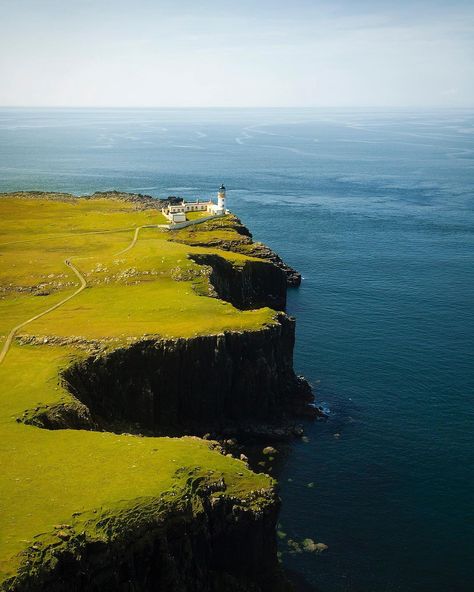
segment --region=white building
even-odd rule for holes
[[[226,190],[223,184],[222,184],[218,191],[217,200],[217,204],[212,201],[212,199],[206,202],[201,202],[198,200],[194,202],[186,202],[184,201],[180,204],[174,205],[170,205],[162,209],[162,213],[173,223],[186,222],[186,213],[191,212],[200,212],[207,213],[210,215],[222,215],[226,213]]]

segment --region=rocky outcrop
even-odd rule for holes
[[[27,424],[46,429],[61,429],[65,428],[72,429],[98,429],[97,425],[94,421],[88,408],[84,404],[74,398],[72,401],[65,402],[54,405],[38,407],[24,412],[23,416],[17,420]]]
[[[247,260],[240,266],[234,265],[222,257],[212,254],[193,254],[189,257],[198,264],[207,266],[209,270],[209,280],[215,295],[220,299],[230,302],[237,308],[244,310],[259,308],[266,306],[278,310],[284,310],[286,306],[286,275],[281,269],[267,262]]]
[[[256,490],[247,498],[239,499],[226,495],[226,486],[223,480],[207,484],[203,477],[189,477],[186,490],[182,492],[170,492],[159,499],[141,500],[134,507],[116,514],[98,515],[95,520],[97,530],[91,531],[82,525],[58,525],[55,532],[40,539],[27,550],[18,575],[1,585],[2,592],[256,592],[287,592],[291,589],[278,563],[275,532],[279,501],[273,490]]]
[[[156,198],[149,195],[140,193],[136,194],[114,190],[102,192],[98,191],[91,195],[79,196],[83,199],[95,199],[99,198],[112,199],[118,199],[122,201],[126,201],[131,202],[141,209],[160,209],[166,206],[180,204],[183,200],[183,198],[174,196],[169,196],[166,198]]]
[[[64,371],[62,377],[65,385],[75,397],[88,408],[93,423],[106,430],[175,435],[186,433],[202,434],[211,431],[227,429],[234,424],[244,426],[246,422],[276,422],[299,406],[307,405],[308,398],[312,398],[311,391],[306,382],[296,376],[293,369],[294,320],[280,312],[276,323],[259,330],[178,339],[141,341],[124,348],[78,361]]]
[[[17,199],[43,199],[73,202],[79,199],[112,199],[130,202],[138,209],[155,209],[159,210],[163,207],[180,203],[184,200],[175,196],[170,196],[166,198],[155,198],[149,195],[139,193],[137,194],[113,190],[107,191],[98,191],[89,195],[82,195],[78,196],[67,193],[57,192],[33,191],[20,191],[0,193],[0,199],[3,197],[14,197]]]

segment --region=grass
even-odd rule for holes
[[[250,237],[236,232],[237,219],[232,215],[209,220],[198,225],[188,227],[180,231],[176,238],[180,242],[192,246],[204,244],[211,244],[217,247],[226,243],[232,244],[234,253],[237,252],[248,257],[253,257],[256,253],[256,248],[259,244],[252,241]]]
[[[143,336],[180,337],[234,330],[257,329],[273,322],[274,312],[268,308],[243,312],[220,300],[198,295],[197,288],[207,281],[200,267],[188,258],[189,253],[217,252],[239,266],[247,258],[243,255],[169,241],[177,235],[154,228],[143,229],[135,246],[124,254],[116,254],[130,245],[136,226],[166,223],[159,211],[138,208],[133,202],[109,199],[52,199],[0,197],[0,337],[3,341],[12,327],[48,308],[75,290],[79,281],[63,260],[70,258],[87,280],[88,287],[64,306],[24,327],[19,335],[78,337],[120,344]],[[77,524],[105,512],[119,513],[125,507],[141,507],[137,500],[157,499],[168,490],[183,491],[190,471],[214,479],[225,478],[229,494],[245,498],[252,490],[270,487],[271,481],[267,476],[254,474],[240,461],[220,455],[205,441],[195,438],[150,438],[71,430],[48,431],[17,422],[26,411],[71,399],[58,381],[60,370],[87,353],[69,345],[21,345],[15,340],[0,369],[0,465],[2,469],[0,476],[0,582],[15,574],[22,561],[22,552],[40,537],[54,537],[54,526],[59,523]]]
[[[196,211],[192,212],[192,211],[186,213],[186,219],[190,221],[199,219],[210,215],[209,212],[205,211]]]

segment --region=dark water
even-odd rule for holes
[[[229,206],[250,226],[256,237],[268,243],[304,274],[304,284],[290,295],[289,310],[299,318],[295,367],[315,384],[319,401],[330,408],[330,421],[307,427],[309,441],[294,444],[281,466],[282,528],[295,541],[308,537],[329,545],[327,553],[288,555],[285,540],[282,545],[284,563],[317,591],[404,592],[466,592],[474,589],[472,521],[473,414],[474,170],[474,111],[431,112],[270,111],[151,111],[23,111],[0,110],[0,190],[29,189],[59,190],[80,193],[113,188],[156,195],[207,196],[223,181],[228,186]]]

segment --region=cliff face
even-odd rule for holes
[[[1,586],[5,592],[149,592],[285,592],[291,590],[277,561],[275,531],[279,502],[273,490],[255,491],[251,499],[239,500],[225,496],[225,484],[222,480],[207,487],[197,479],[190,478],[187,489],[179,499],[173,499],[170,493],[165,500],[141,501],[139,513],[137,507],[127,510],[116,516],[104,516],[99,521],[99,531],[92,535],[86,531],[78,532],[71,525],[61,525],[64,542],[52,548],[38,541],[27,553],[27,558],[18,576]]]
[[[63,372],[63,379],[68,388],[88,409],[93,422],[102,428],[114,430],[147,431],[157,434],[204,433],[210,430],[219,430],[233,423],[252,421],[276,421],[302,399],[308,400],[308,385],[295,375],[292,364],[295,321],[281,313],[277,323],[261,330],[238,333],[233,332],[187,339],[145,341],[102,355],[77,362]]]
[[[220,299],[230,302],[237,308],[242,310],[260,308],[266,306],[279,310],[284,310],[286,306],[286,274],[278,267],[269,262],[259,261],[245,261],[242,267],[237,267],[218,255],[208,254],[192,254],[189,258],[201,265],[206,265],[210,269],[209,280],[216,294]]]
[[[278,254],[262,243],[252,243],[252,250],[246,252],[252,256],[267,260],[277,267],[282,270],[286,277],[287,285],[291,287],[296,287],[300,286],[302,278],[300,273],[291,267],[282,260]]]

